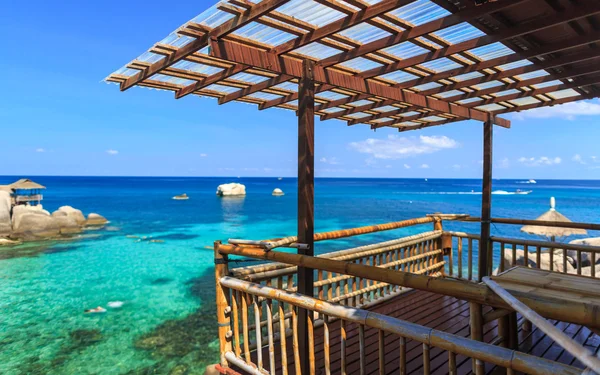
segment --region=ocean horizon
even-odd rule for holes
[[[296,235],[297,180],[289,177],[203,177],[0,176],[0,184],[6,184],[23,177],[31,177],[45,187],[43,207],[51,212],[64,205],[71,205],[87,214],[94,212],[104,216],[111,222],[102,229],[84,232],[80,238],[67,241],[34,242],[0,249],[0,373],[9,375],[28,374],[167,374],[179,366],[192,374],[202,374],[205,366],[218,360],[214,299],[213,241],[232,238],[262,239]],[[315,228],[320,232],[415,218],[436,212],[481,215],[481,179],[391,178],[324,178],[315,179]],[[555,197],[558,211],[576,222],[599,222],[600,180],[538,180],[534,185],[527,178],[493,180],[492,216],[534,219],[549,209],[549,197]],[[316,244],[315,252],[321,253],[414,234],[425,228],[420,226]],[[238,181],[246,186],[247,194],[244,198],[218,198],[215,193],[218,184]],[[492,225],[492,233],[498,236],[537,239],[520,231],[518,226]],[[445,229],[479,233],[477,223],[445,222]],[[84,310],[98,306],[108,309],[105,314],[84,314]],[[171,197],[185,192],[191,199],[179,202]],[[274,188],[281,188],[286,195],[278,197],[270,195]],[[109,302],[123,302],[121,307],[110,308]],[[530,194],[513,194],[518,190],[531,190]],[[591,230],[587,237],[600,236]]]

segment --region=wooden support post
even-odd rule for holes
[[[494,257],[489,257],[490,235],[492,179],[492,161],[493,139],[493,123],[490,121],[486,121],[483,127],[483,170],[482,203],[481,226],[481,235],[479,243],[478,264],[478,280],[481,281],[484,276],[488,276],[489,263]]]
[[[502,337],[502,341],[500,344],[500,346],[507,348],[509,347],[509,320],[508,315],[507,315],[500,317],[498,320],[498,327],[497,325],[498,332],[498,336]]]
[[[483,322],[482,305],[478,304],[479,303],[469,302],[470,310],[470,321],[471,339],[478,341],[483,341]],[[473,373],[477,375],[484,375],[484,364],[480,360],[472,359],[472,369]]]
[[[518,341],[518,327],[517,312],[511,312],[508,316],[508,343],[507,348],[517,350],[519,342]]]
[[[224,367],[228,367],[227,361],[225,358],[225,353],[232,351],[232,347],[230,339],[230,316],[227,310],[229,309],[228,298],[228,294],[225,288],[220,283],[221,278],[229,275],[227,260],[227,255],[223,255],[219,253],[218,248],[221,243],[220,241],[215,241],[214,244],[215,281],[216,289],[216,303],[217,311],[218,333],[220,348],[220,364]]]
[[[300,254],[314,256],[314,96],[315,92],[314,81],[314,62],[305,59],[302,64],[303,72],[302,77],[299,83],[298,126],[298,242],[308,245],[307,249],[299,249]],[[313,313],[305,309],[299,309],[298,320],[298,337],[300,356],[300,366],[302,374],[310,374],[313,364],[310,363],[309,333],[308,326],[312,325]],[[304,267],[298,267],[298,292],[313,298],[313,269]]]

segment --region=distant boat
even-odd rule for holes
[[[278,180],[282,180],[284,178],[280,177],[279,176]]]
[[[531,180],[528,180],[528,183],[532,184],[536,184],[537,182],[537,181],[533,179],[529,179]]]
[[[185,192],[184,194],[174,196],[174,197],[171,198],[174,200],[188,200],[189,198]]]
[[[518,189],[515,192],[515,194],[522,195],[526,195],[531,193],[532,192],[531,190],[525,191]]]
[[[427,182],[428,180],[429,179],[425,178],[424,181]]]

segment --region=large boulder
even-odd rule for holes
[[[581,275],[586,276],[591,276],[591,266],[587,266],[589,267],[582,267],[581,270]],[[600,264],[598,264],[594,266],[595,268],[595,273],[594,277],[596,278],[600,278]]]
[[[230,183],[226,184],[223,184],[218,186],[216,193],[219,196],[245,196],[246,194],[246,190],[244,185],[237,183]]]
[[[58,209],[59,212],[64,212],[69,217],[73,218],[77,223],[77,224],[81,226],[86,224],[86,219],[81,210],[76,209],[70,206],[63,206]],[[55,212],[53,214],[59,215],[63,215]]]
[[[554,251],[552,262],[550,261],[550,252],[545,252],[540,254],[540,265],[537,264],[537,256],[535,252],[528,252],[527,263],[525,261],[525,252],[521,249],[517,249],[516,252],[515,264],[518,266],[526,266],[532,268],[538,268],[544,270],[551,270],[550,264],[552,263],[552,270],[558,272],[576,273],[575,263],[574,259],[567,255],[566,268],[564,268],[563,256],[563,250],[558,249]],[[504,267],[505,270],[513,267],[513,253],[512,248],[505,248],[503,257]]]
[[[596,237],[594,238],[589,238],[574,240],[568,243],[571,244],[600,247],[600,237]],[[578,267],[587,267],[591,266],[591,254],[583,252],[581,254],[581,265],[578,265]],[[567,254],[577,260],[577,252],[574,250],[569,250]],[[600,256],[596,256],[596,264],[600,264]]]
[[[56,219],[52,216],[40,206],[14,206],[12,220],[13,228],[13,236],[16,237],[28,240],[32,240],[50,238],[58,236],[60,233],[60,226]]]
[[[12,230],[11,213],[11,198],[9,193],[5,191],[0,191],[0,237],[6,237],[10,234]]]
[[[94,213],[90,213],[87,218],[86,225],[91,226],[100,226],[104,225],[108,223],[107,219],[101,215]]]
[[[66,215],[62,216],[54,216],[53,214],[53,218],[57,223],[60,229],[60,234],[67,235],[80,233],[82,230],[81,226],[77,222],[74,218]]]

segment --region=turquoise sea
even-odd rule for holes
[[[79,240],[30,244],[0,249],[0,374],[202,374],[205,366],[217,360],[214,306],[213,241],[231,238],[261,239],[293,235],[296,229],[296,180],[291,178],[179,178],[41,177],[33,178],[48,188],[44,195],[44,207],[52,211],[63,205],[72,205],[85,213],[98,212],[111,221],[104,229],[88,232]],[[316,227],[318,232],[419,217],[432,212],[480,214],[481,184],[480,180],[366,179],[316,179]],[[536,185],[517,180],[494,180],[494,191],[533,190],[530,195],[493,194],[493,215],[499,217],[535,218],[547,210],[550,196],[556,197],[558,210],[574,221],[600,222],[600,181],[537,181]],[[356,244],[414,233],[422,228],[403,229],[344,241],[319,243],[317,252],[348,248]],[[215,196],[216,186],[227,181],[246,184],[248,195],[244,198],[219,198]],[[494,226],[495,235],[525,237],[515,226]],[[478,226],[470,223],[450,223],[445,228],[477,232]],[[84,309],[102,306],[109,310],[103,314],[83,314]],[[191,198],[186,201],[174,201],[171,197],[186,192]],[[278,186],[287,194],[282,197],[273,197],[270,192]],[[109,301],[124,301],[122,308],[107,308]],[[2,176],[0,184],[12,182],[19,177]]]

